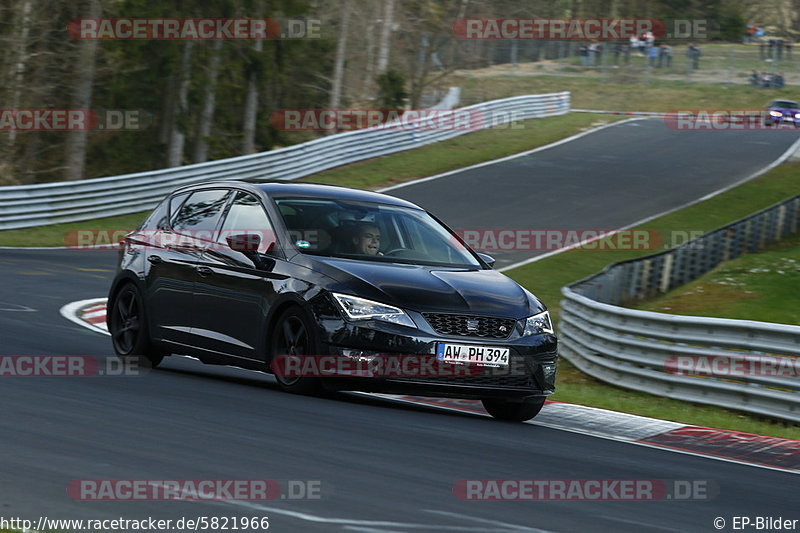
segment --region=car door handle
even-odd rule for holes
[[[148,261],[153,264],[159,264],[163,262],[163,260],[160,256],[156,255],[151,255],[147,257]]]
[[[203,277],[213,274],[214,272],[211,268],[203,266],[196,266],[196,271]]]

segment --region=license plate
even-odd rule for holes
[[[494,367],[507,366],[509,362],[510,349],[508,348],[472,345],[468,345],[445,343],[437,343],[436,355],[438,360],[445,362],[458,363],[472,363],[481,365]]]

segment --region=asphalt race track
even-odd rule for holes
[[[680,206],[750,176],[781,156],[799,136],[791,129],[752,132],[720,131],[710,132],[669,130],[659,118],[624,122],[544,151],[457,173],[437,179],[393,188],[388,194],[404,198],[430,210],[455,230],[610,230],[627,226],[645,218]],[[548,250],[489,251],[497,259],[496,268],[502,268]]]
[[[86,519],[269,516],[270,531],[438,532],[443,531],[715,531],[713,519],[723,517],[730,531],[733,516],[797,518],[797,475],[643,447],[527,424],[500,423],[479,415],[448,413],[345,394],[325,399],[282,394],[268,375],[205,365],[186,358],[168,358],[161,367],[143,377],[5,378],[0,383],[0,436],[2,440],[0,517]],[[391,193],[421,203],[455,228],[614,228],[675,207],[740,180],[773,161],[798,138],[793,132],[673,132],[653,120],[624,123],[536,154],[397,189]],[[117,254],[105,251],[39,250],[0,250],[0,355],[69,355],[112,356],[109,338],[65,320],[58,311],[67,302],[106,295]],[[454,497],[453,486],[463,479],[571,479],[700,480],[710,488],[707,500],[511,502],[468,502]],[[80,479],[194,480],[205,479],[263,479],[319,482],[320,498],[263,502],[77,501],[66,492],[69,482]],[[499,258],[506,264],[525,258],[509,253]]]

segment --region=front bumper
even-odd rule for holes
[[[443,397],[478,399],[490,398],[521,400],[527,398],[547,396],[555,392],[556,370],[558,357],[556,337],[550,333],[521,337],[516,330],[506,339],[497,339],[439,335],[419,314],[409,313],[420,328],[411,328],[373,320],[350,322],[338,317],[321,317],[323,348],[326,354],[342,358],[369,359],[380,364],[379,358],[402,359],[407,356],[435,359],[437,343],[442,342],[509,348],[509,365],[504,367],[480,367],[474,364],[454,365],[464,367],[439,374],[427,372],[377,373],[371,376],[360,373],[356,376],[337,375],[324,380],[327,388],[334,390],[350,390]]]

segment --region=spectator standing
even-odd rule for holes
[[[776,42],[776,58],[777,60],[781,60],[783,51],[784,43],[783,39],[777,39]]]
[[[789,39],[785,42],[786,54],[787,59],[791,59],[792,43]]]
[[[592,42],[588,48],[588,63],[590,67],[595,65],[598,43]]]
[[[655,36],[653,32],[649,31],[645,33],[645,37],[646,45],[648,50],[654,46],[655,42]]]
[[[762,60],[766,59],[766,47],[767,45],[765,41],[761,40],[759,43],[759,49],[760,59]]]
[[[658,65],[659,69],[663,64],[667,68],[671,68],[672,56],[672,47],[666,44],[662,44],[660,48],[659,54]]]
[[[631,35],[629,39],[629,45],[631,50],[637,49],[639,46],[639,40],[637,36],[635,35]]]
[[[748,43],[753,42],[756,30],[756,26],[753,24],[749,25],[748,25],[746,30],[745,37],[745,43]]]
[[[656,60],[660,58],[660,48],[655,46],[650,46],[648,54],[648,66],[652,68],[656,66]],[[661,66],[660,62],[659,60],[658,67]]]
[[[687,51],[687,57],[691,63],[691,69],[699,69],[699,59],[701,55],[701,51],[699,47],[694,44],[696,43],[689,43]]]
[[[589,48],[586,43],[582,43],[579,48],[579,54],[581,62],[581,65],[585,67],[589,65]]]

